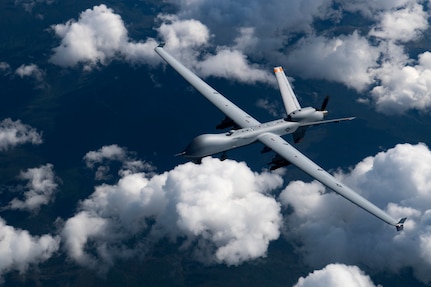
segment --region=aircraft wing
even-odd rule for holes
[[[154,49],[169,65],[173,68],[186,80],[219,109],[239,126],[243,128],[255,126],[261,123],[258,121],[227,99],[217,91],[206,83],[172,56],[168,52],[164,50],[162,45],[160,45]]]
[[[289,162],[293,164],[323,184],[358,206],[389,224],[397,227],[397,230],[402,230],[403,224],[406,219],[404,218],[398,221],[369,201],[345,185],[340,182],[331,175],[305,156],[279,136],[272,133],[264,133],[259,138],[259,140]]]

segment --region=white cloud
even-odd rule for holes
[[[177,16],[173,15],[162,15],[164,14],[158,16],[159,20],[162,21],[161,25],[157,29],[160,35],[166,43],[166,47],[175,50],[188,49],[205,46],[209,41],[211,36],[208,28],[199,21],[193,19],[187,20],[180,20]]]
[[[52,28],[57,36],[61,38],[60,46],[53,49],[54,53],[50,60],[55,64],[65,67],[73,67],[80,63],[84,63],[84,68],[89,70],[100,64],[105,65],[114,59],[119,58],[123,58],[132,63],[144,60],[150,62],[156,59],[153,49],[157,45],[155,41],[151,40],[144,43],[138,43],[130,41],[125,27],[121,17],[103,4],[92,8],[82,12],[78,21],[70,20],[64,24],[53,25]]]
[[[281,220],[278,203],[271,197],[265,195],[264,193],[280,186],[283,181],[280,176],[264,172],[260,174],[254,173],[243,163],[228,161],[221,162],[217,159],[205,158],[201,166],[189,163],[180,166],[171,171],[166,181],[165,189],[170,202],[169,208],[174,202],[176,213],[176,223],[179,234],[183,234],[194,240],[198,240],[201,246],[215,248],[214,261],[231,265],[236,265],[248,260],[265,255],[269,242],[278,238],[279,234],[279,225]],[[161,220],[165,229],[171,227],[171,222],[166,220],[166,212]]]
[[[331,264],[322,269],[314,271],[304,278],[302,276],[294,286],[295,287],[318,287],[320,286],[325,287],[329,286],[334,287],[377,287],[372,281],[369,276],[365,275],[358,267],[354,266],[349,266],[341,264]]]
[[[289,73],[306,78],[321,79],[338,82],[354,89],[368,97],[379,112],[390,114],[400,114],[412,109],[428,112],[431,95],[428,91],[427,76],[423,71],[428,71],[419,62],[409,58],[406,48],[408,43],[419,40],[428,27],[428,13],[424,2],[415,0],[383,1],[341,1],[291,1],[287,2],[277,1],[273,3],[250,1],[245,6],[241,2],[221,1],[174,1],[179,8],[177,15],[178,21],[186,21],[198,20],[211,29],[212,34],[211,40],[218,48],[225,47],[223,53],[234,59],[239,59],[234,55],[229,55],[229,49],[237,51],[241,54],[245,52],[254,59],[275,65],[284,65]],[[329,36],[335,32],[319,26],[319,37],[313,26],[315,22],[321,19],[326,21],[339,22],[348,17],[353,13],[360,13],[368,21],[372,22],[368,31],[361,29],[361,33],[351,30],[341,35]],[[220,74],[216,67],[224,66],[222,54],[213,58],[217,65],[210,66],[209,71]],[[233,77],[226,68],[223,72],[227,77]],[[397,85],[389,78],[401,78]],[[396,60],[399,55],[404,61]]]
[[[0,151],[4,151],[14,147],[17,145],[27,143],[37,144],[41,144],[42,142],[41,134],[37,132],[37,130],[27,125],[22,124],[20,120],[12,121],[9,117],[0,122]]]
[[[387,11],[395,11],[409,5],[415,4],[419,1],[415,0],[396,0],[392,1],[378,0],[374,1],[352,0],[337,0],[340,4],[341,2],[343,10],[351,12],[358,12],[368,18],[374,19],[380,17],[382,12]]]
[[[21,77],[21,78],[26,77],[34,77],[36,80],[41,81],[43,78],[43,73],[37,65],[33,64],[26,65],[22,64],[19,68],[16,69],[15,73]]]
[[[251,84],[257,82],[263,82],[275,84],[275,77],[267,72],[262,70],[256,65],[249,64],[245,55],[241,52],[237,50],[232,50],[228,48],[223,48],[218,51],[216,55],[207,56],[202,62],[197,63],[199,71],[204,77],[211,76],[219,77],[229,79],[235,79],[241,82]]]
[[[60,238],[58,237],[52,237],[51,235],[35,236],[30,235],[28,231],[15,228],[6,224],[4,220],[0,218],[0,275],[12,270],[16,270],[23,274],[28,269],[30,265],[34,265],[45,261],[51,257],[59,248]]]
[[[414,40],[421,36],[424,31],[428,28],[428,14],[424,11],[423,6],[415,3],[404,8],[394,10],[384,11],[380,17],[380,21],[376,26],[372,28],[369,34],[385,40],[405,42]]]
[[[24,172],[20,172],[19,179],[29,181],[25,187],[25,191],[23,195],[24,200],[14,198],[9,204],[9,209],[17,209],[38,212],[41,206],[41,205],[45,205],[52,201],[55,193],[57,189],[58,185],[55,181],[55,177],[52,164],[47,164],[41,166],[37,168],[31,168]]]
[[[92,168],[93,168],[96,163],[100,163],[104,161],[105,160],[112,160],[123,161],[126,159],[127,155],[127,151],[119,146],[114,144],[115,145],[104,146],[97,151],[91,151],[87,153],[84,157],[84,161],[86,162],[87,167]]]
[[[85,253],[85,246],[89,239],[96,236],[103,231],[106,232],[105,228],[106,224],[105,220],[99,217],[90,216],[87,212],[80,212],[73,217],[68,219],[64,227],[61,232],[61,236],[63,237],[63,241],[68,254],[71,258],[79,264],[91,267],[96,269],[96,263],[89,254]]]
[[[61,233],[68,255],[79,264],[91,267],[109,267],[115,259],[143,256],[148,249],[163,236],[173,240],[186,239],[181,248],[190,249],[196,259],[207,262],[235,265],[259,257],[265,256],[269,242],[278,238],[281,219],[279,204],[270,196],[264,194],[281,185],[282,181],[280,176],[264,172],[260,174],[254,173],[244,164],[228,160],[222,162],[217,159],[205,158],[200,166],[190,163],[181,165],[172,170],[159,175],[149,175],[145,173],[123,173],[117,184],[112,185],[104,184],[97,187],[94,193],[80,204],[78,214],[67,220]],[[128,241],[128,246],[122,243]]]
[[[95,176],[96,180],[101,180],[108,179],[110,170],[109,163],[113,161],[121,162],[121,169],[119,170],[119,174],[130,173],[135,173],[143,171],[149,172],[154,170],[154,168],[151,164],[138,160],[134,158],[134,153],[127,151],[127,149],[120,147],[114,143],[113,145],[105,146],[96,151],[90,151],[84,156],[84,160],[88,168],[94,169],[96,165],[98,165]]]
[[[235,45],[235,49],[237,49],[241,51],[254,51],[259,42],[259,40],[255,32],[255,28],[251,27],[242,27],[240,28],[239,29],[239,35],[234,39]]]
[[[197,70],[198,74],[204,77],[214,76],[251,84],[261,82],[271,84],[275,84],[275,77],[266,71],[262,70],[259,66],[250,64],[246,55],[237,47],[247,42],[251,42],[250,38],[253,38],[251,30],[244,30],[239,37],[235,40],[237,44],[235,47],[219,46],[215,46],[215,54],[204,53],[201,55],[202,50],[208,50],[213,46],[210,41],[211,37],[208,28],[198,21],[194,20],[180,20],[177,16],[167,15],[162,15],[158,17],[164,21],[157,30],[166,44],[165,48],[177,57],[187,66],[193,69]],[[197,59],[202,58],[202,60]]]
[[[344,35],[330,39],[320,36],[312,35],[300,40],[293,51],[287,57],[287,66],[292,69],[296,70],[299,75],[306,78],[314,78],[340,82],[361,92],[373,82],[373,78],[370,72],[371,68],[377,67],[377,61],[380,56],[380,51],[378,47],[373,47],[369,44],[367,39],[354,32],[353,34],[345,36]]]
[[[429,110],[431,99],[428,86],[427,67],[421,61],[427,52],[421,54],[418,60],[409,59],[408,53],[404,52],[407,43],[418,40],[428,28],[428,14],[422,2],[410,0],[389,1],[337,1],[338,7],[336,12],[332,0],[308,1],[297,1],[268,3],[256,1],[247,1],[247,5],[229,1],[175,1],[180,11],[175,15],[158,15],[155,19],[158,37],[166,43],[166,49],[187,66],[206,77],[215,76],[247,83],[263,82],[272,85],[275,81],[270,69],[249,63],[253,61],[285,65],[288,72],[306,78],[322,79],[341,83],[361,93],[366,93],[362,97],[370,98],[378,111],[389,114],[400,114],[411,109],[425,111]],[[88,70],[100,65],[107,65],[113,60],[122,60],[132,63],[143,63],[155,65],[162,61],[152,50],[157,44],[155,39],[149,38],[144,42],[135,42],[129,39],[127,30],[120,16],[104,5],[99,5],[82,12],[78,20],[52,26],[56,34],[61,40],[61,44],[53,50],[52,63],[66,67],[73,67],[81,63]],[[360,13],[372,23],[368,31],[350,31],[345,35],[326,36],[334,33],[315,32],[313,25],[319,19],[336,22],[346,17],[344,11]],[[397,83],[390,79],[401,78]]]
[[[430,282],[431,278],[428,271],[431,266],[428,249],[431,237],[430,221],[431,191],[431,151],[423,144],[412,145],[403,143],[387,151],[365,159],[359,163],[348,173],[338,172],[337,177],[374,203],[383,208],[395,218],[408,217],[404,232],[396,232],[394,228],[382,222],[346,201],[334,193],[323,193],[324,189],[318,182],[305,183],[301,182],[291,182],[279,197],[282,203],[293,208],[294,212],[286,218],[286,236],[289,240],[299,242],[298,249],[307,264],[320,268],[331,262],[339,262],[347,264],[365,264],[377,271],[389,271],[396,272],[405,267],[411,268],[417,278],[425,282]]]
[[[388,114],[401,114],[410,109],[415,109],[425,111],[430,110],[431,106],[431,82],[430,78],[431,72],[431,52],[424,52],[418,56],[418,60],[416,64],[406,60],[400,63],[406,56],[401,55],[398,59],[394,57],[385,61],[381,67],[377,71],[380,84],[371,89],[371,96],[375,103],[378,111]]]
[[[139,63],[156,64],[162,62],[153,49],[158,45],[154,39],[150,38],[143,42],[133,42],[128,38],[128,34],[122,19],[109,8],[102,4],[82,12],[78,21],[70,20],[64,24],[53,25],[52,28],[61,40],[60,46],[53,49],[54,53],[50,59],[52,63],[65,67],[74,67],[80,63],[84,64],[84,69],[89,70],[100,65],[107,65],[114,59],[123,60],[132,63]],[[242,82],[253,83],[257,81],[274,83],[274,77],[267,72],[261,70],[257,67],[249,64],[245,55],[238,50],[227,47],[216,48],[218,54],[212,55],[206,55],[203,62],[198,61],[200,53],[196,51],[209,45],[211,36],[207,27],[197,20],[180,20],[176,15],[159,15],[156,20],[162,24],[155,29],[166,44],[166,49],[170,51],[189,66],[195,68],[205,76],[224,77]],[[246,42],[244,34],[238,41],[242,43]]]
[[[32,78],[36,81],[37,85],[36,87],[41,89],[46,87],[47,85],[44,79],[45,75],[44,71],[34,64],[25,65],[23,64],[15,70],[15,74],[21,77],[22,78],[27,77]]]

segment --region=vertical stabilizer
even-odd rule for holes
[[[301,109],[301,107],[293,91],[283,70],[282,67],[275,67],[274,70],[279,87],[287,114],[288,115],[297,110]]]

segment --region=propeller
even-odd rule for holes
[[[326,96],[322,104],[320,109],[317,111],[326,111],[326,107],[329,101],[329,96]]]

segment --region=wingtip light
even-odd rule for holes
[[[283,72],[283,70],[281,66],[277,67],[274,67],[274,73]]]

